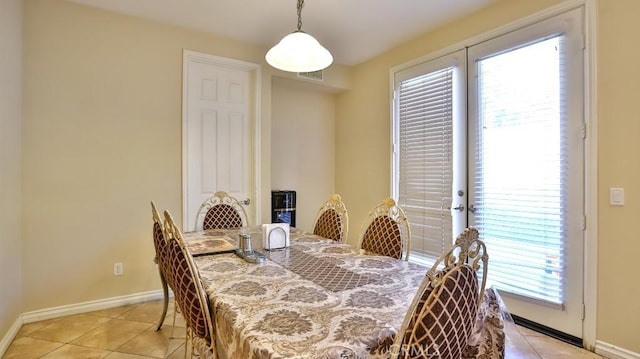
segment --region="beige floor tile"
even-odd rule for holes
[[[541,333],[527,328],[522,326],[516,325],[517,330],[524,336],[529,336],[544,337],[545,335]]]
[[[551,358],[571,358],[584,356],[587,358],[599,358],[599,356],[586,350],[546,336],[528,336],[527,340],[539,355],[544,359]]]
[[[24,359],[39,358],[48,353],[64,345],[63,343],[49,341],[26,337],[21,337],[15,339],[11,344],[2,359]]]
[[[523,352],[518,350],[518,348],[510,347],[506,347],[505,350],[505,358],[508,359],[541,359],[541,357],[534,352],[525,351]]]
[[[129,306],[125,306],[112,308],[86,313],[86,314],[99,316],[111,318],[117,318],[123,315],[127,312],[134,308],[134,305],[127,305]]]
[[[517,340],[510,340],[510,338],[507,338],[505,348],[505,358],[512,359],[539,359],[540,357],[537,353],[523,337]]]
[[[67,343],[79,337],[89,331],[96,328],[111,319],[107,318],[104,318],[83,314],[61,318],[48,325],[29,334],[30,337],[41,339]]]
[[[24,324],[23,324],[18,333],[16,337],[27,336],[31,333],[35,331],[43,328],[50,324],[51,324],[59,319],[60,318],[54,318],[56,319],[52,319],[35,322]]]
[[[109,350],[115,350],[141,333],[152,326],[151,324],[139,322],[116,319],[110,319],[109,321],[79,337],[75,339],[70,343],[74,344],[94,348]]]
[[[111,352],[103,350],[67,344],[57,349],[42,357],[44,359],[100,359],[105,357]]]
[[[585,350],[584,353],[570,354],[566,355],[562,355],[548,354],[543,356],[542,359],[591,359],[602,358],[602,357],[596,354],[589,352]]]
[[[184,355],[185,345],[184,343],[181,345],[168,356],[167,357],[166,359],[184,359]]]
[[[105,359],[147,359],[152,358],[154,357],[143,356],[132,354],[120,353],[116,352],[112,352],[112,353],[105,357]],[[181,357],[181,359],[184,359],[184,357]]]
[[[174,310],[173,303],[170,303],[169,306],[165,320],[163,323],[163,327],[165,325],[172,325],[173,320],[173,316]],[[186,322],[185,324],[184,318],[180,312],[178,311],[176,314],[175,322],[175,326],[178,327],[182,327],[182,328],[186,327]]]
[[[153,324],[157,324],[160,318],[162,312],[163,304],[163,300],[158,300],[134,305],[133,308],[122,314],[116,317],[119,319],[122,319],[143,322]],[[169,312],[173,307],[171,302],[167,312]],[[170,317],[168,314],[165,320]]]
[[[116,350],[117,352],[147,356],[158,358],[163,358],[177,349],[180,345],[184,343],[184,339],[170,339],[169,337],[171,333],[171,326],[165,326],[159,331],[155,331],[155,327],[151,327]],[[176,334],[179,332],[177,327],[176,329]]]

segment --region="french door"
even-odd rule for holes
[[[400,205],[404,207],[411,223],[413,258],[428,262],[450,247],[453,239],[466,226],[476,226],[489,251],[488,282],[500,290],[510,313],[577,337],[582,337],[583,297],[584,153],[582,9],[570,12],[423,64],[395,73],[394,140],[398,147],[394,154],[394,191]],[[450,78],[442,80],[442,73],[450,73]]]
[[[452,245],[452,233],[461,233],[467,223],[466,194],[466,80],[465,51],[461,50],[429,62],[406,69],[395,74],[394,85],[394,125],[393,195],[404,210],[411,227],[411,258],[428,266]]]

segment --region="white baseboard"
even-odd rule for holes
[[[605,342],[600,341],[596,341],[595,351],[596,353],[610,359],[640,359],[640,353],[636,353],[616,346]]]
[[[9,329],[0,342],[0,358],[2,358],[13,340],[15,338],[23,324],[22,316],[19,316]]]
[[[140,303],[163,298],[162,290],[156,290],[128,295],[78,303],[28,312],[22,314],[23,323],[28,323],[65,316],[112,308],[122,306]]]
[[[3,356],[23,324],[49,319],[101,310],[144,302],[163,298],[163,294],[161,290],[156,290],[128,295],[84,302],[22,313],[0,341],[0,358]]]

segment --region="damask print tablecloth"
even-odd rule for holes
[[[234,358],[368,358],[372,356],[369,351],[383,342],[388,342],[400,326],[410,303],[426,273],[427,268],[388,257],[368,256],[353,253],[350,246],[312,235],[292,232],[290,249],[278,252],[261,251],[268,257],[262,265],[248,263],[233,254],[220,254],[194,258],[210,298],[215,315],[216,337],[221,357]],[[231,242],[237,239],[237,231],[185,233],[185,240],[213,235],[227,235]],[[251,232],[255,249],[262,240],[257,229]]]

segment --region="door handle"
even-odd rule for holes
[[[251,201],[248,197],[247,199],[246,199],[243,201],[241,202],[245,205],[250,205]]]
[[[479,209],[472,204],[470,205],[469,206],[468,211],[472,212],[470,213],[474,213]]]
[[[464,205],[461,204],[456,207],[452,208],[454,210],[456,210],[462,212],[464,209]]]

